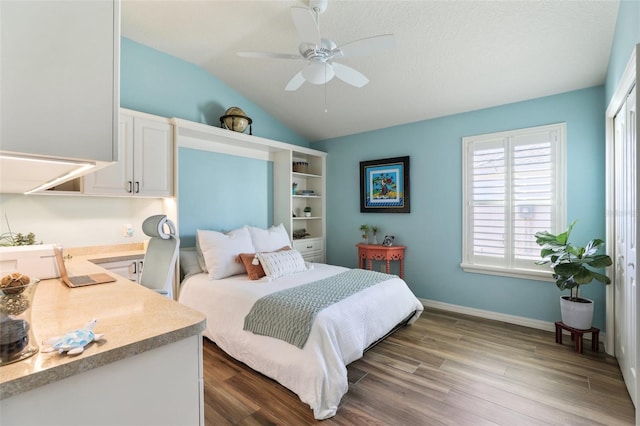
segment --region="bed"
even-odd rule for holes
[[[303,271],[288,274],[274,278],[268,275],[257,279],[250,279],[248,273],[236,274],[217,279],[204,272],[189,273],[181,284],[178,301],[205,314],[207,318],[204,336],[216,343],[223,351],[257,371],[275,380],[298,395],[301,401],[309,405],[316,419],[321,420],[335,415],[341,399],[348,390],[346,365],[360,358],[368,347],[382,338],[401,323],[413,323],[421,314],[423,307],[403,280],[394,275],[384,275],[383,280],[328,306],[318,312],[312,324],[305,344],[300,348],[277,338],[252,333],[244,329],[245,319],[257,301],[267,295],[284,290],[336,277],[349,270],[345,267],[306,263]]]

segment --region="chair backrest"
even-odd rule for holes
[[[175,227],[172,222],[163,215],[155,215],[144,220],[142,228],[145,234],[151,237],[145,254],[140,284],[157,292],[172,298],[172,290],[175,267],[179,250],[179,239],[175,234]],[[165,231],[166,226],[169,231]]]

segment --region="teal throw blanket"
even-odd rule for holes
[[[388,280],[396,276],[378,272],[359,269],[352,269],[330,277],[267,295],[256,301],[244,322],[244,330],[250,331],[256,334],[270,336],[287,342],[300,348],[304,346],[307,340],[314,320],[319,311],[345,298],[383,281]]]

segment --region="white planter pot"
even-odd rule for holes
[[[562,322],[570,327],[581,330],[586,330],[591,328],[592,324],[594,304],[592,300],[584,298],[579,298],[584,302],[579,302],[568,300],[570,296],[562,296],[560,300]]]

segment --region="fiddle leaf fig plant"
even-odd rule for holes
[[[539,265],[550,264],[557,287],[561,290],[570,290],[570,296],[573,301],[578,299],[579,286],[588,284],[595,280],[606,285],[612,283],[609,277],[594,270],[591,268],[602,268],[613,265],[611,258],[605,254],[598,254],[599,249],[604,245],[604,241],[596,238],[589,241],[585,247],[574,246],[568,240],[576,221],[573,221],[565,232],[555,235],[547,231],[539,232],[535,234],[537,244],[542,247],[541,252],[541,260],[534,262]]]

